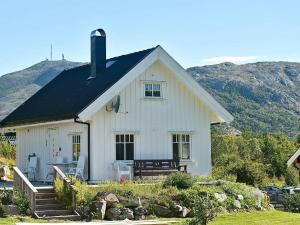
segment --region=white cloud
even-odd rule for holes
[[[215,57],[207,58],[202,60],[202,64],[207,65],[212,64],[216,64],[224,62],[231,62],[237,64],[241,64],[245,63],[252,62],[261,58],[261,56],[218,56],[220,57]]]

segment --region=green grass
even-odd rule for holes
[[[277,211],[272,211],[258,212],[242,213],[223,215],[218,216],[210,225],[280,225],[295,225],[300,224],[300,214]]]
[[[300,225],[300,213],[292,213],[279,211],[273,210],[275,211],[253,212],[246,212],[244,213],[242,212],[234,214],[226,214],[220,215],[215,218],[213,222],[209,223],[209,225]],[[176,225],[183,225],[188,220],[186,219],[178,219],[170,218],[168,219],[161,219],[164,221],[177,221]]]
[[[28,217],[23,217],[11,216],[13,217],[8,217],[0,218],[0,224],[3,225],[13,225],[17,223],[18,222],[27,222],[42,223],[49,222],[45,220],[39,220]]]

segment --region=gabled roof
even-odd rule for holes
[[[92,79],[88,79],[90,75],[90,64],[64,71],[9,115],[1,122],[1,126],[10,127],[29,124],[78,118],[82,121],[87,121],[101,108],[131,82],[151,65],[156,61],[160,61],[176,75],[184,84],[190,88],[192,92],[212,110],[216,116],[213,122],[232,122],[233,116],[225,109],[204,89],[197,82],[186,70],[182,67],[161,47],[157,47],[138,52],[109,59],[106,62],[106,69],[105,74],[101,74]]]
[[[299,157],[300,153],[300,147],[290,158],[287,162],[287,165],[288,167],[292,165],[297,158]]]
[[[2,127],[6,127],[60,120],[71,119],[75,118],[78,114],[125,75],[143,59],[157,47],[153,48],[112,58],[107,60],[106,63],[107,68],[105,74],[101,74],[95,78],[91,79],[88,79],[90,75],[90,64],[88,64],[63,71],[45,86],[36,93],[0,122]]]
[[[155,62],[159,61],[175,74],[175,76],[193,92],[201,101],[205,103],[210,110],[215,114],[215,119],[212,119],[211,123],[226,122],[230,122],[233,120],[233,116],[211,96],[190,74],[164,50],[161,46],[157,46],[153,51],[131,70],[117,82],[98,98],[84,109],[84,110],[77,115],[81,121],[87,121],[100,109],[110,100],[120,92],[124,88],[131,82],[135,79],[151,65]]]

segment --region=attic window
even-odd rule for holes
[[[159,98],[163,97],[161,95],[161,84],[159,83],[145,83],[144,86],[144,97],[147,98]]]

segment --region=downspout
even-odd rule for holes
[[[79,118],[77,116],[75,119],[74,117],[74,122],[77,123],[87,125],[88,131],[88,177],[87,181],[90,181],[90,123],[80,121],[76,120]]]

